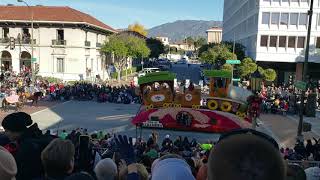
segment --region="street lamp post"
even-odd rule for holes
[[[31,79],[33,83],[35,80],[35,66],[34,68],[35,64],[33,63],[34,53],[34,42],[33,38],[34,34],[34,15],[33,10],[28,4],[28,3],[23,0],[17,0],[17,2],[21,2],[25,4],[29,9],[31,13],[31,71],[32,77]]]
[[[310,10],[308,12],[309,19],[308,28],[307,41],[305,53],[305,59],[304,63],[302,80],[305,82],[307,81],[308,68],[309,54],[310,40],[312,24],[313,8],[314,0],[311,0],[310,6]],[[301,95],[300,112],[300,116],[299,120],[297,136],[297,140],[303,140],[303,136],[302,132],[303,128],[303,123],[304,107],[305,91],[307,90],[303,90]]]

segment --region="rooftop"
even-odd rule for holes
[[[220,31],[224,30],[220,27],[213,27],[209,29],[208,28],[207,32],[212,32]]]
[[[35,22],[56,22],[77,23],[81,23],[86,24],[100,28],[109,31],[114,32],[118,31],[100,21],[90,15],[69,7],[65,6],[30,6],[30,9],[26,6],[0,6],[0,21],[30,21],[32,16],[29,10],[32,10],[33,14],[33,18]]]

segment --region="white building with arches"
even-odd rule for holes
[[[106,79],[108,75],[106,71],[106,66],[110,63],[106,57],[100,53],[101,46],[109,35],[117,32],[116,30],[89,15],[69,7],[37,6],[25,7],[27,6],[10,6],[0,6],[0,61],[2,70],[6,70],[10,69],[18,73],[23,67],[30,67],[31,63],[31,41],[33,41],[34,47],[33,50],[33,56],[36,64],[39,68],[38,75],[49,77],[53,77],[60,78],[64,80],[79,80],[81,76],[84,79],[92,78],[99,74],[101,78]],[[33,15],[34,28],[33,31],[33,40],[31,38],[31,25],[32,13]]]

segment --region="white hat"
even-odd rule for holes
[[[164,137],[166,138],[170,138],[170,135],[168,134]]]
[[[1,179],[6,180],[15,180],[15,177],[17,173],[17,166],[14,158],[6,149],[1,146],[0,147],[0,175]]]

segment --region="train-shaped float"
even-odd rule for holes
[[[138,127],[145,128],[160,128],[189,131],[212,132],[218,133],[227,132],[236,129],[251,127],[251,119],[247,114],[248,107],[247,103],[247,99],[252,93],[245,89],[238,87],[232,86],[232,73],[224,70],[209,70],[204,72],[205,76],[210,77],[209,95],[202,94],[200,88],[196,87],[191,83],[187,88],[184,87],[179,90],[174,90],[174,84],[175,74],[168,72],[157,72],[148,74],[138,79],[139,86],[137,92],[142,98],[142,105],[137,115],[132,119],[132,123]]]

